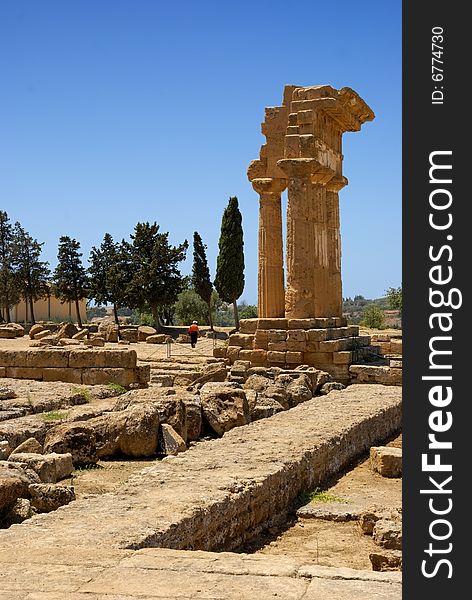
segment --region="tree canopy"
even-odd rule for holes
[[[82,263],[82,254],[80,251],[80,243],[76,240],[67,236],[61,236],[59,240],[58,255],[58,264],[54,272],[53,278],[54,284],[54,291],[58,298],[63,302],[74,302],[76,307],[77,320],[80,328],[82,327],[82,322],[80,312],[79,301],[87,297],[89,289],[89,282],[86,270]]]
[[[215,281],[215,287],[221,299],[226,302],[233,303],[236,329],[239,329],[239,320],[236,300],[241,296],[244,289],[245,280],[244,277],[244,248],[242,222],[242,216],[239,210],[238,201],[237,197],[231,197],[223,214],[219,242],[219,253],[217,259],[217,267]]]

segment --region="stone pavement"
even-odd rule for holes
[[[164,549],[145,549],[137,551],[84,549],[65,546],[59,549],[44,548],[28,553],[22,548],[0,551],[0,600],[131,600],[135,599],[186,600],[194,599],[215,600],[315,600],[401,600],[401,573],[380,573],[342,568],[332,568],[300,563],[284,557],[246,555],[242,554],[179,551]]]
[[[373,385],[356,385],[310,400],[290,410],[230,431],[219,439],[199,443],[186,452],[166,459],[144,469],[114,491],[100,496],[80,499],[51,513],[38,515],[23,523],[0,532],[0,600],[81,600],[149,598],[262,599],[275,597],[283,599],[377,600],[396,600],[401,598],[397,575],[342,571],[296,564],[283,558],[190,552],[185,550],[233,550],[257,536],[268,522],[284,522],[292,502],[300,493],[314,488],[372,446],[392,435],[401,426],[401,388]]]

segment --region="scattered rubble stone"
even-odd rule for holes
[[[159,448],[162,454],[169,455],[175,455],[179,453],[188,450],[185,442],[169,424],[162,424],[160,427],[160,433]]]
[[[402,549],[402,524],[400,520],[380,519],[375,524],[373,530],[373,539],[375,543],[387,549],[400,550]]]
[[[397,550],[385,550],[369,554],[369,557],[374,571],[397,571],[402,569],[402,555],[401,551]]]
[[[94,430],[87,422],[81,422],[65,423],[55,427],[48,432],[44,444],[44,453],[70,453],[72,457],[72,462],[75,467],[85,466],[95,464],[98,460],[96,441]]]
[[[341,390],[345,389],[345,385],[341,383],[337,382],[327,382],[322,386],[320,390],[320,394],[325,395],[329,393],[334,390]]]
[[[397,448],[386,446],[382,446],[378,447],[372,447],[370,450],[370,454],[371,468],[385,477],[398,478],[402,476],[402,452],[401,448]]]
[[[218,383],[216,382],[210,382],[203,385],[200,392],[203,414],[206,420],[215,433],[220,436],[234,427],[244,425],[250,422],[250,415],[249,408],[245,392],[241,387],[236,384],[229,382]]]
[[[68,504],[75,499],[75,494],[73,486],[67,486],[42,483],[44,484],[31,484],[29,487],[29,491],[31,495],[31,505],[38,513],[45,513],[53,511],[62,506]]]
[[[43,450],[42,445],[35,439],[37,438],[30,437],[13,450],[10,454],[27,453],[43,454]]]

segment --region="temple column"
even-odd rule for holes
[[[283,260],[281,194],[287,184],[286,179],[270,178],[260,178],[252,180],[253,189],[260,195],[259,229],[259,241],[258,256],[259,260],[258,277],[258,317],[263,318],[283,318],[285,313],[284,271]]]
[[[327,289],[329,276],[328,218],[326,184],[334,175],[333,171],[321,166],[315,159],[283,159],[278,164],[289,177],[288,190],[287,225],[287,278],[285,312],[286,318],[308,318],[330,316],[330,295]]]
[[[333,178],[326,186],[327,219],[328,241],[329,270],[328,287],[330,298],[330,316],[342,316],[342,289],[341,266],[341,238],[340,231],[339,192],[347,183],[347,179],[341,176]]]

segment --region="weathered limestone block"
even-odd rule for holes
[[[51,331],[43,328],[42,330],[34,334],[33,339],[36,340],[40,340],[50,335],[51,333]]]
[[[47,433],[44,445],[44,453],[57,453],[61,454],[70,453],[75,467],[86,466],[86,465],[95,464],[98,460],[96,445],[96,439],[94,431],[87,420],[87,423],[81,422],[66,423],[56,426]]]
[[[3,520],[4,524],[8,526],[21,523],[32,516],[34,515],[30,500],[26,498],[17,498],[15,503],[8,511],[5,516]]]
[[[273,343],[277,343],[286,342],[287,336],[287,332],[284,330],[269,330],[268,333],[268,340],[269,344]]]
[[[45,483],[56,483],[56,467],[54,458],[48,455],[29,453],[17,453],[10,455],[9,460],[10,462],[24,463],[30,469],[31,469],[37,473],[41,481]]]
[[[229,341],[229,346],[238,346],[244,349],[253,349],[254,335],[250,334],[244,334],[240,333],[238,334],[234,334],[230,336]]]
[[[153,327],[142,325],[138,327],[138,341],[146,341],[149,336],[153,336],[157,334],[157,330]]]
[[[134,370],[136,375],[136,382],[142,385],[146,385],[150,381],[151,375],[151,364],[142,364],[137,366]]]
[[[257,329],[258,323],[258,319],[254,318],[255,319],[241,319],[240,322],[240,333],[243,334],[255,334]]]
[[[63,338],[59,340],[59,345],[64,346],[80,346],[81,342],[79,340],[66,338]]]
[[[395,571],[402,570],[402,552],[398,550],[385,550],[369,554],[369,558],[371,562],[373,571]]]
[[[0,326],[0,339],[13,339],[17,337],[17,332],[13,329],[8,327]]]
[[[382,446],[380,447],[372,447],[370,450],[370,461],[372,470],[373,470],[379,473],[384,477],[395,478],[401,477],[402,473],[402,449],[393,447]]]
[[[125,330],[121,330],[120,335],[121,339],[122,339],[129,342],[130,343],[137,343],[138,341],[138,330],[136,329],[123,329]]]
[[[166,455],[175,455],[181,452],[185,452],[187,449],[186,443],[169,424],[161,424],[160,428],[159,445],[159,452]]]
[[[89,349],[71,349],[69,355],[69,368],[100,367],[105,367],[106,355],[104,351]]]
[[[288,365],[298,365],[302,363],[303,361],[303,352],[293,351],[288,350],[286,353],[286,361]]]
[[[273,415],[286,410],[278,400],[266,396],[262,396],[254,392],[256,395],[255,400],[252,406],[250,407],[251,421],[255,421],[261,419],[267,418],[273,416]]]
[[[244,425],[250,422],[250,417],[249,408],[245,392],[235,384],[229,383],[215,383],[211,382],[206,384],[201,388],[200,393],[203,414],[206,420],[215,433],[220,436],[231,429],[238,426]]]
[[[8,442],[10,448],[15,448],[29,438],[34,437],[41,443],[44,441],[49,425],[42,419],[35,415],[30,416],[25,416],[0,422],[0,440]]]
[[[385,519],[381,518],[375,524],[373,530],[373,539],[375,543],[387,549],[400,550],[402,549],[402,524],[400,520]]]
[[[112,321],[102,321],[98,327],[98,334],[104,338],[108,342],[112,342],[116,343],[119,339],[119,326]]]
[[[59,381],[69,383],[78,384],[82,384],[82,369],[74,368],[43,368],[42,371],[42,377],[43,381],[47,381],[52,382]]]
[[[30,484],[29,479],[20,470],[14,469],[10,469],[6,467],[0,466],[0,516],[9,511],[19,497],[28,498],[29,494],[28,488]]]
[[[288,348],[287,342],[285,341],[280,341],[278,342],[269,342],[268,345],[268,351],[274,352],[286,352]]]
[[[136,382],[136,374],[135,369],[113,368],[93,368],[91,367],[82,369],[82,383],[85,385],[97,385],[101,384],[106,385],[112,383],[118,384],[124,387],[129,387],[131,384]]]
[[[212,381],[216,382],[220,382],[225,381],[227,375],[227,371],[225,363],[215,363],[206,364],[201,371],[197,379],[194,380],[193,384],[203,384]]]
[[[178,394],[167,395],[166,391],[159,388],[152,388],[133,390],[121,396],[116,402],[113,409],[115,411],[124,411],[134,406],[145,405],[151,405],[158,411],[159,423],[169,423],[179,435],[187,442],[186,415],[186,399],[194,395],[186,391]]]
[[[25,379],[42,380],[43,372],[42,368],[28,367],[7,367],[4,375],[8,378]]]
[[[57,336],[58,340],[60,340],[64,338],[73,338],[74,335],[77,334],[78,330],[76,326],[72,323],[63,323],[57,332],[56,336]]]
[[[42,454],[43,450],[42,445],[35,439],[37,438],[30,437],[14,449],[10,454],[25,453],[29,453]]]
[[[216,358],[220,358],[225,359],[227,356],[227,346],[216,346],[213,350],[213,356]]]
[[[333,352],[333,360],[334,364],[351,364],[353,361],[353,353],[350,351],[341,351],[337,352]]]
[[[0,461],[6,460],[9,456],[11,453],[11,448],[9,443],[5,440],[1,440],[0,443]]]
[[[199,440],[202,430],[202,409],[200,396],[190,394],[188,395],[182,395],[181,398],[185,406],[185,428],[181,427],[181,431],[185,430],[187,434],[186,437],[187,442]]]
[[[258,321],[258,329],[267,330],[277,329],[281,330],[283,329],[287,329],[288,325],[287,319],[283,318],[272,319],[264,318],[260,318]]]
[[[303,363],[321,368],[320,365],[329,364],[333,362],[333,353],[329,352],[303,352]]]
[[[336,382],[327,382],[321,387],[320,392],[321,395],[326,395],[330,393],[331,391],[336,390],[340,391],[341,390],[345,389],[345,387],[342,383]]]
[[[69,350],[58,348],[46,348],[42,349],[27,350],[22,357],[22,362],[15,366],[35,367],[44,368],[44,367],[67,368],[69,361]]]
[[[38,324],[33,324],[29,332],[29,335],[30,339],[34,339],[35,335],[38,333],[42,332],[44,329],[44,327],[42,325]]]
[[[95,434],[97,453],[99,458],[111,457],[117,454],[123,454],[127,456],[138,457],[152,456],[157,452],[158,442],[159,414],[158,408],[150,403],[141,403],[129,406],[126,410],[115,412],[109,412],[89,420],[86,424],[91,427]]]
[[[392,339],[390,343],[390,352],[393,354],[402,354],[402,340],[396,340]]]
[[[267,350],[269,341],[269,330],[257,329],[254,335],[254,349],[260,349]]]
[[[42,483],[44,484],[31,484],[29,487],[29,491],[31,495],[31,504],[38,513],[45,513],[53,511],[62,506],[68,504],[74,500],[75,500],[75,495],[74,488],[71,486],[48,484]]]
[[[237,360],[239,359],[239,354],[241,350],[241,348],[237,346],[228,346],[227,348],[226,357],[229,361],[231,365],[232,364]]]
[[[81,329],[83,330],[79,330],[76,334],[75,333],[72,337],[73,340],[81,341],[88,338],[88,329]]]
[[[107,349],[104,353],[105,358],[105,362],[104,366],[111,368],[123,368],[127,369],[134,368],[137,363],[137,354],[135,350],[125,349]]]
[[[267,360],[267,351],[263,349],[252,350],[252,355],[251,362],[255,365],[262,365],[266,364]]]
[[[274,363],[285,364],[286,362],[286,352],[274,351],[268,351],[267,354],[267,359],[269,363]]]

